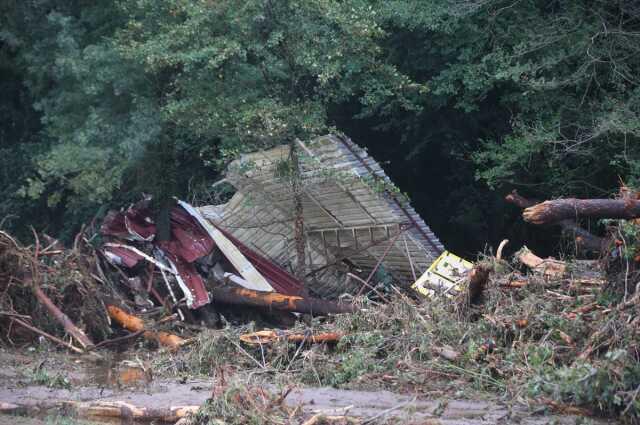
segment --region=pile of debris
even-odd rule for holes
[[[0,289],[3,295],[0,322],[10,343],[16,335],[15,324],[51,339],[68,334],[73,342],[63,341],[73,351],[86,350],[112,337],[111,320],[128,330],[174,348],[184,343],[184,339],[146,328],[166,328],[170,322],[219,327],[224,320],[255,318],[282,327],[296,323],[291,313],[317,315],[356,312],[353,296],[370,294],[382,300],[391,282],[407,289],[445,250],[424,222],[398,192],[376,162],[346,137],[327,136],[305,143],[297,141],[300,158],[302,216],[295,216],[289,176],[283,172],[292,154],[289,144],[241,157],[230,164],[224,183],[233,185],[235,193],[227,203],[197,208],[178,199],[168,210],[167,225],[156,225],[157,213],[148,197],[123,210],[108,212],[99,230],[81,231],[71,249],[64,249],[58,241],[46,236],[43,246],[35,234],[35,246],[22,247],[7,233],[0,236]],[[303,222],[306,249],[301,250],[307,274],[296,277],[290,271],[300,255],[293,231],[297,222]]]
[[[51,237],[34,235],[34,243],[26,248],[5,232],[0,232],[0,339],[12,344],[32,340],[35,334],[80,354],[142,338],[174,351],[188,343],[216,344],[216,352],[230,354],[224,362],[248,362],[245,366],[276,370],[310,375],[316,384],[337,386],[363,379],[388,385],[427,386],[434,376],[469,380],[483,387],[511,391],[514,397],[531,397],[553,407],[599,402],[599,411],[636,415],[640,412],[640,335],[638,331],[640,300],[640,233],[638,223],[628,219],[640,216],[640,199],[623,194],[616,200],[556,200],[538,204],[513,193],[506,200],[526,209],[523,217],[531,223],[558,225],[574,234],[577,246],[599,259],[568,261],[540,258],[524,247],[511,263],[502,259],[503,242],[494,257],[473,264],[448,252],[384,174],[378,164],[348,139],[328,135],[307,143],[298,142],[303,182],[292,194],[286,163],[292,155],[290,144],[243,156],[231,164],[224,181],[236,191],[226,203],[196,207],[178,199],[166,211],[167,224],[161,226],[149,197],[125,209],[108,213],[99,229],[82,229],[69,249]],[[233,336],[222,339],[193,338],[205,329],[257,321],[280,330],[237,327]],[[575,217],[612,218],[606,238],[597,238],[575,223]],[[334,350],[299,352],[308,343],[334,344]],[[342,313],[335,321],[318,321],[312,317]],[[305,274],[293,275],[294,264],[306,264]],[[303,250],[295,229],[304,223]],[[293,355],[281,347],[290,343],[299,344]],[[259,347],[261,362],[251,355],[252,348]],[[208,368],[222,359],[207,359]]]
[[[91,239],[84,233],[79,234],[72,249],[63,249],[57,241],[47,238],[48,244],[43,248],[37,236],[35,246],[23,247],[8,234],[0,232],[0,253],[2,277],[2,308],[0,319],[8,331],[3,333],[10,342],[17,336],[14,325],[18,325],[78,352],[113,342],[106,338],[112,334],[109,324],[112,320],[132,333],[129,337],[142,336],[174,349],[187,342],[184,338],[162,331],[152,331],[141,317],[162,317],[157,324],[178,320],[185,323],[219,326],[221,311],[227,320],[242,312],[242,308],[229,309],[228,305],[256,307],[277,323],[294,323],[295,317],[286,316],[294,312],[316,315],[353,312],[357,307],[350,303],[322,300],[307,296],[302,283],[286,271],[208,222],[189,204],[178,200],[170,212],[170,240],[158,240],[150,208],[150,200],[146,199],[122,211],[112,211],[106,216],[100,229],[103,242],[99,250],[93,248]],[[58,338],[62,329],[74,339],[70,342]],[[58,306],[64,306],[64,314]]]
[[[80,232],[70,250],[48,236],[44,247],[36,237],[35,245],[25,249],[5,233],[1,237],[0,287],[3,291],[1,323],[9,342],[17,334],[14,325],[54,338],[65,333],[73,337],[73,351],[88,349],[112,335],[112,319],[128,330],[174,348],[185,341],[147,330],[152,318],[162,318],[165,328],[170,321],[218,327],[224,320],[247,319],[247,315],[283,327],[296,322],[291,313],[318,315],[356,312],[352,296],[372,294],[379,299],[385,297],[376,286],[383,279],[388,292],[390,281],[407,289],[445,250],[418,214],[398,192],[377,163],[365,151],[344,137],[326,136],[306,143],[299,142],[301,188],[297,195],[303,206],[300,218],[295,215],[289,176],[283,171],[291,157],[291,145],[283,145],[267,151],[244,155],[230,164],[224,183],[233,185],[235,194],[224,204],[196,207],[178,200],[169,208],[162,226],[155,224],[159,216],[148,197],[124,210],[108,212],[99,230]],[[304,223],[304,277],[291,272],[301,253],[293,232],[297,222]],[[64,332],[54,326],[62,323]]]

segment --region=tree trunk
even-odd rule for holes
[[[605,250],[609,240],[597,236],[584,229],[577,224],[574,219],[564,219],[548,224],[561,226],[564,236],[574,239],[579,249],[590,252],[600,252]],[[506,201],[515,205],[523,209],[527,209],[536,205],[539,201],[530,200],[519,195],[517,191],[513,190],[510,194],[505,197]]]
[[[469,275],[469,283],[468,287],[469,299],[469,303],[473,305],[480,304],[482,301],[482,296],[485,289],[491,272],[491,268],[485,265],[480,264],[476,264],[471,271]]]
[[[264,307],[276,310],[304,313],[323,315],[328,314],[351,313],[357,312],[358,308],[351,304],[311,298],[304,298],[297,296],[290,296],[272,292],[263,292],[255,291],[243,288],[233,288],[224,287],[212,289],[211,293],[213,301],[229,304]]]
[[[296,262],[294,274],[298,279],[303,280],[306,273],[306,238],[304,229],[303,202],[302,204],[303,194],[299,160],[295,139],[290,144],[290,158],[292,166],[291,168],[292,172],[291,179],[294,207],[294,234],[296,253]]]
[[[547,224],[556,223],[562,220],[583,217],[601,219],[607,218],[612,219],[630,219],[640,217],[640,201],[629,199],[582,199],[568,198],[546,201],[532,206],[525,209],[523,213],[523,217],[525,221],[535,224]]]

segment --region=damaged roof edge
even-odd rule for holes
[[[407,201],[408,206],[403,206],[401,201],[394,195],[387,192],[385,195],[391,203],[390,206],[395,210],[408,218],[409,222],[414,226],[409,232],[415,229],[428,243],[433,250],[433,254],[437,258],[445,249],[443,245],[420,216]],[[365,168],[368,174],[375,178],[380,178],[391,181],[377,161],[366,152],[366,150],[360,147],[347,137],[339,136],[329,135],[325,137],[337,139],[346,149],[345,155],[350,155],[357,159]]]
[[[346,252],[358,253],[347,257],[360,269],[369,270],[379,262],[380,255],[386,256],[383,262],[385,269],[402,280],[412,281],[417,272],[421,274],[445,250],[443,245],[406,199],[398,197],[388,186],[393,184],[380,165],[363,149],[346,137],[325,135],[306,142],[296,141],[304,155],[304,222],[309,235],[308,263],[313,267],[336,265]],[[245,245],[252,248],[284,267],[288,267],[295,262],[296,253],[286,241],[293,241],[292,219],[292,194],[286,181],[278,177],[280,162],[289,159],[289,145],[279,145],[270,149],[244,154],[229,165],[224,179],[238,190],[225,205],[199,207],[200,211],[218,227]],[[393,237],[393,226],[401,226],[407,236],[390,243],[383,242]],[[332,272],[321,279],[329,279],[334,287],[338,288],[343,280]],[[359,248],[371,246],[364,250]]]

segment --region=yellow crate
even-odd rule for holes
[[[412,285],[413,289],[428,297],[434,296],[437,292],[444,293],[450,296],[454,295],[461,290],[461,283],[472,268],[474,264],[445,250],[431,265],[427,271]]]

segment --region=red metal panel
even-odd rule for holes
[[[152,241],[156,246],[161,249],[174,264],[180,277],[193,299],[190,307],[195,309],[209,303],[210,299],[203,280],[192,263],[197,259],[209,254],[215,245],[214,241],[196,220],[179,205],[171,209],[171,241]],[[151,216],[147,200],[131,206],[126,212],[110,212],[105,219],[101,228],[102,234],[127,239],[142,240],[154,240],[156,228]],[[273,262],[242,243],[228,232],[216,226],[239,250],[269,282],[277,292],[287,295],[302,295],[306,293],[302,282]],[[128,267],[132,267],[140,260],[128,250],[109,248],[111,253],[119,259]]]
[[[126,227],[124,219],[124,214],[118,211],[112,210],[107,213],[107,214],[103,220],[100,230],[100,234],[126,239],[130,238],[130,234]]]
[[[171,231],[172,239],[168,241],[157,242],[157,245],[166,251],[190,263],[201,257],[208,255],[214,247],[214,242],[196,220],[182,208],[176,205],[171,211]]]
[[[197,271],[194,264],[185,261],[169,253],[168,256],[174,264],[180,277],[188,289],[193,298],[193,301],[189,308],[196,309],[210,303],[210,297],[203,280]]]
[[[111,261],[129,268],[136,266],[143,257],[136,253],[128,249],[119,247],[114,247],[110,246],[108,247],[104,247],[104,252]]]
[[[150,241],[154,239],[156,232],[156,226],[153,220],[153,215],[149,206],[150,202],[149,200],[144,200],[135,204],[128,208],[125,214],[125,223],[129,231],[145,241]]]
[[[214,224],[239,250],[253,265],[269,282],[276,291],[276,292],[287,295],[305,295],[306,291],[301,281],[273,262],[255,251],[244,244],[225,230]]]

